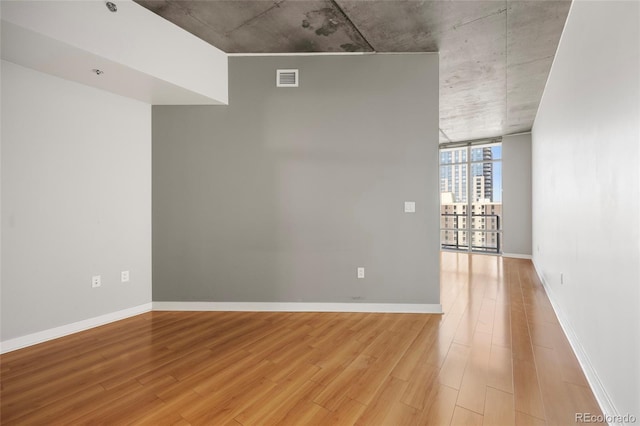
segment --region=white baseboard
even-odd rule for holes
[[[422,313],[443,314],[441,304],[360,303],[327,303],[279,302],[167,302],[157,301],[152,303],[154,312],[166,310],[173,311],[257,311],[280,312],[365,312],[388,313]]]
[[[153,302],[134,307],[34,333],[0,342],[0,353],[6,353],[23,348],[96,327],[150,311],[256,311],[279,312],[368,312],[391,313],[421,313],[442,314],[442,306],[438,304],[409,304],[355,303],[275,303],[250,302]]]
[[[509,253],[502,253],[502,256],[505,257],[510,258],[525,259],[532,260],[532,255],[527,254]]]
[[[623,423],[611,421],[621,417],[598,375],[586,351],[580,342],[570,322],[558,303],[552,290],[544,279],[542,274],[535,261],[533,261],[534,269],[543,286],[549,300],[564,332],[583,371],[593,393],[604,415],[610,425],[623,425]]]
[[[0,342],[0,353],[5,353],[61,337],[113,322],[143,313],[151,311],[152,305],[151,303],[141,305],[106,314],[96,317],[53,328]]]

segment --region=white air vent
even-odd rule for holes
[[[277,69],[276,83],[277,87],[298,87],[299,83],[299,74],[297,69]]]

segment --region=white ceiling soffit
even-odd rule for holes
[[[3,0],[0,7],[2,20],[1,49],[2,59],[70,80],[156,105],[213,105],[228,104],[228,61],[225,53],[133,2],[128,0],[114,2],[118,9],[115,13],[109,11],[104,1],[92,0],[72,0],[68,1],[48,0]],[[99,76],[94,69],[102,70]]]

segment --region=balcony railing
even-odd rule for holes
[[[470,217],[470,224],[465,224],[470,215],[464,213],[441,213],[441,228],[441,232],[452,233],[452,237],[446,237],[441,236],[441,248],[447,250],[468,251],[471,242],[471,251],[477,252],[494,253],[498,254],[501,253],[501,216],[497,214],[480,214],[472,213]],[[484,218],[483,228],[471,227],[476,224],[475,218]],[[444,226],[449,220],[442,220],[442,218],[453,218],[453,226]],[[475,234],[482,233],[482,240],[476,241]],[[488,241],[487,235],[491,235],[495,236],[495,241]],[[460,242],[460,232],[467,237]],[[495,222],[487,221],[486,218],[495,219]],[[465,219],[464,223],[460,226],[461,218]]]

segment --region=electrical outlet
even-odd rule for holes
[[[362,279],[365,278],[365,268],[363,267],[358,267],[357,270],[357,277],[358,279]]]
[[[405,201],[404,204],[404,212],[407,213],[415,213],[416,211],[416,203],[413,201]]]
[[[122,283],[129,282],[130,280],[130,275],[129,271],[121,271],[121,281]]]
[[[92,289],[93,288],[101,287],[101,276],[99,275],[97,276],[93,276],[91,281],[92,285]]]

